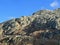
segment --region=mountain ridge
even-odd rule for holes
[[[1,45],[29,45],[30,44],[30,45],[58,45],[60,43],[59,41],[60,41],[60,8],[54,10],[39,10],[39,11],[35,12],[31,16],[23,16],[21,18],[16,18],[0,23],[0,43],[1,43]],[[46,43],[49,42],[49,43]],[[42,42],[42,41],[44,41]],[[3,38],[3,39],[2,39]],[[45,42],[46,41],[46,42]],[[53,42],[54,42],[54,43]],[[6,44],[5,43],[6,43]],[[52,43],[53,43],[53,44]]]

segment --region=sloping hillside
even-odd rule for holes
[[[36,12],[33,13],[32,16],[22,16],[21,18],[17,18],[13,19],[0,23],[0,45],[60,45],[60,8],[53,10],[46,10],[48,9],[44,10],[40,10]]]

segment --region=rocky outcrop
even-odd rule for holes
[[[34,13],[30,16],[23,16],[20,18],[12,19],[8,21],[1,23],[0,24],[0,45],[60,45],[60,8],[53,10],[40,10]],[[48,43],[47,44],[47,42],[48,42]]]

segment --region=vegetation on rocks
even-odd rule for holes
[[[17,18],[9,20],[5,22],[0,23],[0,45],[60,45],[60,8],[53,10],[40,10],[34,13],[30,16],[22,16],[21,18]]]

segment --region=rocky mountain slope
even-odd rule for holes
[[[46,10],[48,9],[44,10],[40,10],[32,14],[32,16],[22,16],[21,18],[17,18],[9,20],[5,22],[0,23],[0,45],[60,45],[60,8],[53,10]]]

